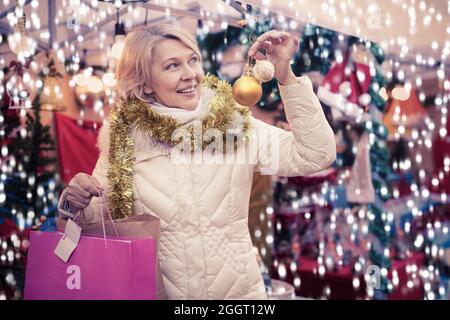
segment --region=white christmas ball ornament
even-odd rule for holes
[[[267,82],[271,80],[274,76],[275,70],[274,65],[270,62],[266,60],[257,60],[253,68],[253,73],[255,77],[256,78],[262,82]]]

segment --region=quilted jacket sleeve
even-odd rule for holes
[[[101,197],[92,197],[92,198],[87,208],[84,209],[83,214],[83,221],[90,222],[101,221],[101,211],[103,210],[106,217],[106,210],[107,206]],[[101,185],[106,193],[107,191],[107,179],[108,161],[107,157],[108,153],[102,150],[102,146],[99,146],[102,151],[94,169],[92,175]],[[59,200],[58,205],[58,213],[59,217],[64,219],[73,218],[77,212],[71,212],[69,205],[67,202],[67,188],[62,193]],[[100,130],[100,135],[109,135],[109,129],[105,124],[101,131]]]
[[[272,174],[284,176],[293,176],[308,175],[329,167],[336,160],[336,148],[334,134],[326,119],[319,101],[313,90],[312,83],[307,76],[297,77],[297,84],[287,86],[279,85],[280,94],[291,130],[290,132],[270,125],[252,117],[253,132],[257,140],[252,140],[252,145],[257,147],[257,156],[255,170],[265,174]]]

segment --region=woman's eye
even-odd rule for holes
[[[197,57],[193,57],[191,60],[191,61],[196,62],[198,61],[198,58]]]
[[[173,69],[171,68],[176,67],[176,64],[175,63],[171,63],[173,64],[168,65],[166,69]]]

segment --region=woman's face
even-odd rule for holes
[[[179,40],[170,39],[166,39],[159,42],[154,49],[154,58],[152,62],[151,78],[152,80],[145,92],[152,93],[156,101],[168,107],[179,108],[189,110],[193,110],[198,106],[201,89],[201,85],[204,75],[203,69],[199,57],[194,50],[189,47]]]

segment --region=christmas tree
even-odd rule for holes
[[[306,72],[318,71],[322,74],[326,74],[331,66],[331,62],[334,61],[334,55],[337,38],[337,33],[331,30],[310,24],[306,24],[302,33],[300,47],[293,66],[294,73],[298,74],[302,74]]]
[[[41,230],[54,230],[54,218],[56,214],[59,187],[58,176],[56,172],[55,142],[51,135],[50,126],[41,124],[41,114],[40,97],[44,87],[41,85],[31,103],[31,108],[27,108],[23,105],[17,106],[17,100],[10,91],[4,90],[0,115],[2,139],[0,195],[1,206],[0,211],[1,240],[0,253],[0,295],[9,298],[21,298],[24,284],[24,273],[26,261],[26,252],[28,244],[28,237],[30,229],[39,226]],[[23,77],[22,73],[16,73],[17,68],[6,70],[5,74],[12,73],[11,77]],[[8,87],[7,80],[4,85]],[[40,73],[41,78],[45,75]]]

